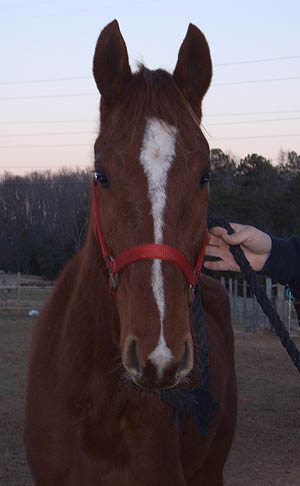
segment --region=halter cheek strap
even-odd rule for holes
[[[184,254],[174,247],[168,245],[152,243],[147,243],[130,248],[113,258],[107,249],[100,223],[100,217],[97,199],[97,183],[93,182],[93,219],[95,235],[99,242],[104,260],[109,273],[109,286],[110,290],[114,295],[118,286],[118,277],[120,270],[127,266],[140,260],[149,260],[158,259],[176,264],[181,269],[189,284],[190,303],[192,303],[194,296],[194,290],[200,274],[203,262],[206,247],[208,240],[207,232],[205,234],[204,241],[198,257],[197,262],[194,269]]]

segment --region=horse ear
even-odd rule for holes
[[[93,63],[93,73],[99,91],[106,102],[111,103],[119,101],[123,90],[132,75],[131,70],[129,65],[128,54],[125,42],[120,31],[118,21],[114,20],[103,29],[98,39],[95,51]]]
[[[208,43],[200,30],[195,25],[190,24],[185,38],[179,50],[178,59],[173,75],[175,82],[191,105],[194,111],[201,116],[201,102],[210,84],[212,76],[212,65]]]

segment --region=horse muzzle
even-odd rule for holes
[[[135,337],[127,336],[122,355],[122,359],[123,365],[127,372],[127,375],[135,385],[148,390],[158,390],[172,388],[179,384],[189,373],[193,367],[193,346],[191,338],[187,338],[184,342],[184,350],[180,358],[177,362],[168,348],[159,345],[156,350],[148,356],[147,360],[142,360],[139,342]]]

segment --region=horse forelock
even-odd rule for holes
[[[163,69],[151,70],[140,64],[138,70],[133,74],[132,78],[124,90],[122,99],[113,106],[106,107],[103,101],[101,108],[101,127],[103,126],[106,135],[112,132],[117,133],[122,126],[122,131],[126,128],[126,136],[134,143],[136,137],[140,130],[145,124],[148,118],[155,118],[163,121],[176,128],[178,132],[177,143],[181,143],[182,139],[186,142],[191,139],[191,131],[199,130],[201,120],[194,111],[176,84],[172,75]],[[109,111],[114,115],[109,117]],[[109,123],[106,123],[108,117],[110,119]],[[184,119],[184,126],[182,122]]]

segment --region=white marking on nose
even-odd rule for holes
[[[165,340],[164,336],[161,332],[158,344],[154,350],[149,356],[148,359],[150,359],[156,368],[157,372],[158,379],[162,378],[163,373],[165,369],[172,359],[173,357],[172,353],[168,347]]]
[[[141,164],[147,177],[149,196],[151,204],[154,227],[154,237],[155,243],[163,243],[164,214],[166,203],[166,191],[168,172],[171,166],[175,156],[176,134],[176,128],[161,120],[150,118],[147,123],[145,130],[140,157]],[[164,370],[171,360],[173,356],[165,341],[163,323],[165,315],[165,301],[164,284],[162,271],[161,260],[154,260],[152,267],[152,288],[159,312],[160,320],[160,335],[158,343],[155,349],[148,357],[157,368],[158,377],[162,376]]]

